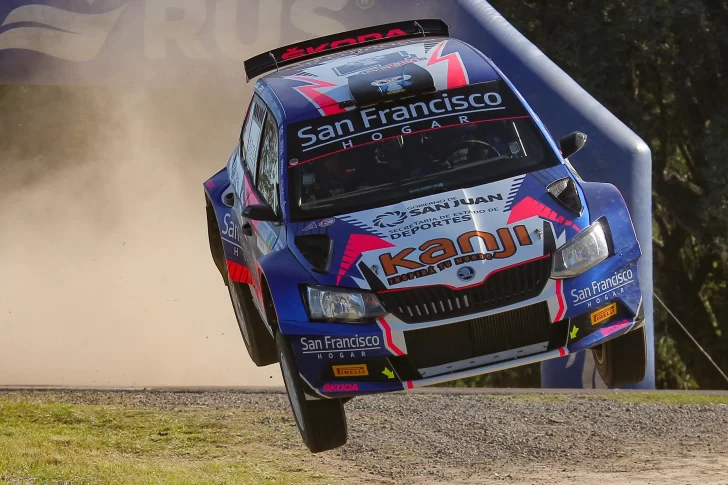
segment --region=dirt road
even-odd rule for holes
[[[424,392],[355,398],[346,405],[350,432],[349,443],[343,448],[313,456],[306,452],[295,429],[285,395],[281,391],[155,392],[61,392],[52,398],[65,403],[140,406],[177,411],[193,408],[239,409],[263,414],[264,428],[270,431],[273,447],[300,456],[299,462],[322,467],[335,483],[479,484],[490,483],[527,484],[728,484],[728,395],[598,393],[590,394],[497,391],[484,393],[431,389]]]

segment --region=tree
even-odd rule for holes
[[[654,255],[656,292],[723,369],[728,368],[728,337],[726,333],[728,306],[726,238],[728,234],[728,114],[726,89],[728,44],[728,4],[721,0],[574,0],[556,5],[545,0],[520,3],[492,0],[493,6],[593,95],[651,145],[653,155]],[[659,307],[655,315],[657,351],[657,379],[659,387],[681,388],[686,387],[719,388],[728,385]]]

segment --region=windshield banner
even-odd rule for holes
[[[490,81],[434,94],[354,110],[338,115],[315,118],[291,125],[288,132],[288,158],[290,167],[328,155],[403,135],[407,135],[459,125],[506,119],[526,118],[529,114],[508,87],[501,81]]]

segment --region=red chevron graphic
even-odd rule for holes
[[[442,62],[447,62],[447,89],[451,89],[468,85],[469,81],[466,71],[459,53],[455,52],[441,57],[441,53],[448,41],[444,41],[435,47],[433,53],[428,62],[427,66],[433,65]]]
[[[298,76],[290,76],[286,78],[309,83],[309,85],[294,87],[294,88],[316,106],[322,115],[330,115],[344,113],[346,110],[338,106],[338,102],[320,91],[324,89],[338,87],[336,84],[314,78]]]
[[[553,210],[544,204],[537,201],[531,197],[527,196],[512,207],[507,223],[510,224],[536,216],[546,219],[552,222],[574,228],[578,233],[581,229],[569,219]]]
[[[363,252],[394,247],[393,244],[378,237],[369,235],[353,234],[350,236],[345,249],[341,264],[339,268],[337,279],[337,286],[343,277],[352,265],[359,257]]]
[[[248,268],[244,266],[234,262],[230,260],[226,260],[230,280],[241,283],[248,284],[253,284],[252,276]]]

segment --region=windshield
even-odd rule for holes
[[[372,208],[434,193],[473,186],[552,166],[559,163],[543,136],[525,110],[502,82],[492,82],[436,94],[403,104],[380,106],[346,113],[342,116],[321,118],[327,124],[293,126],[289,132],[289,141],[305,140],[298,153],[305,156],[307,149],[316,156],[307,160],[293,159],[289,162],[292,215],[294,220],[320,218]],[[411,120],[396,126],[392,112],[404,118],[405,110]],[[433,106],[447,113],[432,116]],[[354,121],[363,120],[360,131],[355,128]],[[445,96],[452,111],[446,112]],[[444,101],[440,107],[435,103],[438,99]],[[376,122],[384,126],[372,129]],[[331,129],[331,137],[323,136]]]

